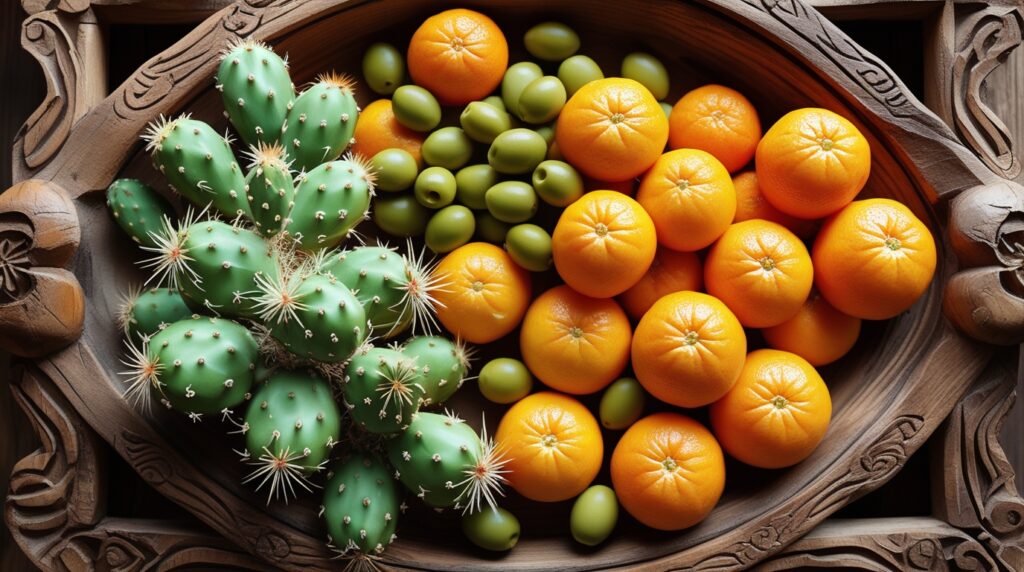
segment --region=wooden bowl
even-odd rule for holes
[[[82,326],[72,305],[84,295],[84,332],[79,343],[38,363],[41,371],[56,381],[75,409],[154,488],[251,553],[285,569],[309,571],[337,568],[323,542],[325,531],[316,514],[317,494],[286,505],[271,503],[239,483],[246,470],[232,450],[242,446],[215,418],[196,425],[172,411],[145,418],[120,399],[124,388],[117,374],[122,348],[121,334],[114,322],[119,292],[145,278],[131,262],[142,256],[121,234],[106,212],[101,191],[117,176],[135,176],[161,189],[166,186],[141,147],[139,136],[155,116],[189,112],[223,130],[226,126],[212,78],[220,49],[238,35],[266,40],[289,54],[296,85],[311,80],[317,72],[331,69],[358,74],[362,51],[372,41],[387,40],[402,45],[420,21],[441,7],[427,0],[274,2],[253,0],[233,5],[211,17],[187,37],[150,61],[75,124],[62,151],[39,175],[31,192],[48,198],[48,207],[9,196],[2,210],[29,220],[28,245],[35,245],[32,303],[59,315],[56,326],[44,313],[0,314],[13,340],[23,331],[43,342],[23,348],[26,355],[41,355],[73,340]],[[400,539],[384,554],[379,564],[425,569],[472,570],[575,570],[616,567],[728,570],[749,566],[780,550],[838,509],[888,480],[937,427],[987,360],[989,350],[958,333],[942,313],[943,288],[957,270],[953,247],[940,239],[938,268],[932,286],[912,309],[888,322],[868,324],[853,353],[822,371],[832,393],[835,417],[823,443],[810,458],[788,470],[760,471],[730,463],[726,493],[713,513],[698,526],[676,533],[654,532],[625,517],[614,537],[597,549],[581,549],[567,534],[569,503],[542,505],[510,497],[509,504],[522,520],[525,534],[515,551],[503,556],[486,555],[461,538],[456,517],[413,507],[399,526]],[[563,20],[581,33],[584,53],[594,56],[609,75],[616,73],[621,55],[633,50],[651,51],[669,66],[673,81],[670,101],[695,86],[714,81],[735,87],[752,99],[766,127],[785,111],[804,106],[827,107],[851,119],[869,140],[873,155],[872,175],[862,196],[891,196],[908,205],[941,238],[947,231],[944,199],[967,188],[988,188],[996,179],[941,121],[915,99],[888,68],[801,2],[629,0],[596,3],[583,0],[466,0],[459,5],[477,7],[492,16],[507,32],[515,60],[523,57],[520,38],[527,26],[545,19]],[[485,409],[493,427],[501,409],[487,406],[471,385],[456,398],[455,407],[475,425]],[[518,353],[514,335],[498,343],[499,351]],[[961,252],[981,243],[969,235]],[[961,310],[968,303],[956,297],[949,304]],[[73,274],[58,269],[70,260]],[[609,453],[615,436],[605,434]]]

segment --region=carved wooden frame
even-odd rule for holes
[[[73,193],[62,189],[58,182],[75,172],[77,188],[101,188],[116,174],[80,168],[83,154],[68,137],[77,130],[107,131],[92,111],[105,105],[122,111],[122,117],[162,109],[170,88],[162,74],[173,67],[188,75],[205,64],[201,57],[187,49],[152,60],[110,98],[103,91],[102,40],[97,15],[119,13],[132,20],[194,21],[223,8],[217,25],[226,34],[247,35],[285,10],[317,10],[318,1],[260,0],[182,2],[175,0],[21,0],[27,13],[21,43],[40,63],[47,79],[47,98],[29,118],[14,144],[15,185],[0,198],[0,346],[30,360],[12,387],[18,402],[29,416],[44,445],[15,466],[4,514],[18,544],[43,570],[168,569],[185,566],[218,566],[249,570],[271,569],[269,562],[292,568],[324,569],[324,547],[304,544],[249,521],[246,514],[220,514],[215,529],[245,529],[245,546],[237,548],[219,536],[186,526],[105,517],[101,441],[70,400],[74,390],[59,364],[96,362],[88,347],[76,343],[84,324],[84,292],[68,267],[81,240]],[[950,200],[950,242],[962,266],[946,287],[945,315],[967,334],[988,344],[1004,345],[1024,342],[1024,312],[1021,238],[1024,190],[1010,180],[1021,168],[1005,126],[981,99],[981,87],[987,77],[1021,41],[1024,7],[1017,1],[940,0],[862,1],[855,5],[867,11],[879,4],[896,4],[936,20],[932,68],[950,73],[936,78],[925,101],[939,117],[922,115],[888,67],[850,41],[801,0],[744,0],[740,10],[781,24],[779,36],[820,46],[829,63],[877,100],[873,108],[899,121],[920,122],[945,136],[910,150],[912,160],[925,162],[939,150],[963,164],[943,172],[940,200]],[[670,556],[644,564],[650,569],[733,570],[757,564],[770,571],[806,566],[842,566],[866,569],[1024,569],[1024,502],[1015,488],[1012,469],[998,443],[999,426],[1013,403],[1020,365],[998,352],[939,429],[936,450],[943,487],[935,488],[934,517],[824,522],[810,512],[874,488],[889,479],[924,440],[923,419],[911,415],[894,419],[849,474],[799,511],[770,519],[747,541],[718,547],[695,564]],[[151,445],[150,436],[125,432],[114,446],[160,492],[180,485],[180,468]],[[838,2],[817,0],[823,11],[851,13]],[[110,152],[124,156],[130,143],[113,139]]]

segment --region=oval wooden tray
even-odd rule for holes
[[[673,78],[672,97],[708,81],[726,83],[749,95],[767,124],[789,109],[810,105],[830,108],[852,119],[869,139],[873,153],[873,172],[864,195],[894,197],[909,205],[942,240],[935,283],[910,311],[889,322],[869,325],[852,355],[822,371],[832,390],[835,415],[826,439],[812,457],[790,470],[767,472],[731,465],[726,495],[706,522],[677,534],[656,533],[626,521],[612,540],[596,550],[581,550],[560,530],[569,506],[526,504],[513,498],[527,533],[516,550],[501,559],[476,551],[460,539],[456,519],[413,509],[400,526],[400,541],[385,553],[379,564],[413,568],[465,570],[630,568],[724,570],[744,568],[777,553],[845,504],[888,481],[943,421],[987,364],[993,349],[963,336],[950,321],[988,343],[1008,343],[1021,334],[1024,310],[999,276],[1017,260],[1001,246],[1002,221],[1023,210],[1020,188],[996,175],[950,128],[915,99],[886,65],[854,43],[819,14],[799,1],[707,0],[696,2],[621,0],[616,2],[467,0],[459,4],[479,7],[503,25],[515,49],[526,25],[547,17],[563,20],[582,32],[585,51],[613,71],[621,54],[630,49],[650,50],[668,64]],[[218,533],[269,563],[290,570],[334,570],[315,511],[316,498],[265,508],[262,498],[239,484],[244,469],[230,449],[239,445],[214,419],[199,427],[168,411],[144,419],[121,399],[123,386],[116,374],[122,343],[114,321],[119,291],[145,278],[129,263],[140,255],[110,221],[100,192],[117,176],[135,176],[163,188],[138,140],[148,120],[187,111],[221,129],[226,127],[212,80],[219,50],[236,36],[264,39],[289,55],[297,85],[324,70],[356,72],[363,48],[375,39],[404,38],[439,5],[426,0],[352,1],[249,0],[219,11],[177,44],[149,61],[111,95],[88,107],[88,66],[80,61],[73,83],[54,86],[67,118],[45,111],[35,120],[51,130],[30,129],[20,142],[31,178],[0,196],[0,241],[25,257],[7,260],[17,279],[5,286],[0,313],[0,341],[20,355],[39,356],[34,371],[52,379],[71,407],[157,491],[186,508]],[[482,400],[468,387],[454,405],[470,421],[478,419]],[[26,27],[28,41],[75,42],[41,22],[35,33]],[[55,149],[46,147],[55,128],[68,132]],[[501,410],[491,408],[492,424]]]

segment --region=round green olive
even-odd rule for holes
[[[524,43],[527,50],[532,56],[545,61],[561,61],[573,55],[580,48],[580,39],[577,33],[567,25],[557,22],[545,22],[531,27],[524,36]]]
[[[565,88],[559,79],[554,76],[544,76],[531,82],[524,88],[519,97],[518,106],[519,117],[525,122],[535,124],[545,123],[554,119],[559,113],[566,102],[567,96]]]
[[[532,183],[535,190],[543,201],[553,206],[564,207],[574,202],[584,194],[584,183],[580,174],[570,164],[557,160],[546,160],[539,164],[532,174]]]
[[[508,231],[512,225],[499,220],[487,211],[479,211],[475,213],[477,234],[480,239],[487,242],[500,245],[504,243]]]
[[[456,194],[456,181],[454,176],[449,170],[442,167],[428,167],[419,174],[414,183],[414,194],[418,202],[429,209],[438,209],[446,206],[454,201]]]
[[[557,76],[564,86],[569,98],[584,85],[589,82],[594,80],[603,79],[604,75],[599,65],[592,59],[583,55],[575,55],[563,61],[559,66]]]
[[[537,196],[533,188],[528,184],[517,181],[504,181],[490,188],[485,195],[487,210],[496,218],[501,221],[511,223],[519,223],[527,221],[536,213],[538,206]]]
[[[457,194],[457,200],[462,204],[472,209],[479,210],[486,208],[485,195],[488,189],[499,182],[499,174],[488,164],[478,164],[464,167],[455,174]]]
[[[421,153],[424,160],[428,165],[439,166],[454,171],[465,165],[472,156],[473,148],[473,142],[460,127],[446,127],[437,130],[430,134],[424,141],[421,147]]]
[[[469,103],[460,116],[460,123],[464,132],[472,139],[481,143],[489,144],[501,133],[511,128],[511,118],[507,112],[482,101]]]
[[[519,62],[509,67],[505,73],[501,85],[501,95],[505,105],[506,110],[518,116],[518,104],[519,98],[522,92],[527,85],[536,79],[543,77],[543,71],[538,65],[532,62]]]
[[[461,205],[450,205],[438,211],[430,218],[425,231],[425,244],[436,253],[446,253],[470,241],[475,230],[475,220],[472,211]]]
[[[478,386],[483,396],[490,401],[501,404],[508,404],[520,400],[530,393],[533,383],[532,377],[526,366],[521,361],[511,358],[495,358],[484,365],[478,376]]]
[[[392,94],[403,82],[405,74],[405,62],[402,53],[391,44],[383,43],[374,43],[365,52],[362,63],[363,76],[367,84],[373,92],[385,96]]]
[[[599,406],[599,417],[603,426],[608,429],[619,430],[625,429],[632,425],[643,413],[646,397],[645,391],[636,379],[630,378],[620,378],[608,386],[603,393]]]
[[[503,111],[507,111],[503,98],[499,95],[492,95],[485,98],[481,101]]]
[[[524,269],[534,272],[541,272],[550,268],[552,263],[552,237],[541,227],[534,224],[520,224],[510,228],[505,237],[505,248],[514,262]]]
[[[570,527],[572,535],[576,541],[588,546],[596,546],[605,540],[613,531],[617,523],[619,509],[616,494],[611,488],[603,485],[593,485],[586,490],[575,500],[570,516]]]
[[[413,237],[422,235],[425,230],[431,211],[423,206],[410,193],[395,196],[379,197],[373,201],[373,215],[376,226],[386,233],[400,237]]]
[[[545,158],[549,147],[542,136],[535,131],[523,128],[517,128],[506,131],[497,136],[491,144],[487,154],[488,162],[498,173],[509,174],[524,174],[533,171]]]
[[[475,513],[464,516],[462,520],[462,530],[466,537],[472,542],[483,549],[500,552],[507,551],[514,547],[518,541],[520,534],[520,524],[517,518],[506,509],[498,507],[494,510],[487,508]]]
[[[434,96],[424,88],[414,85],[404,85],[396,89],[392,97],[392,107],[394,115],[398,122],[412,130],[423,132],[431,131],[440,123],[442,114],[440,105]]]
[[[409,153],[403,149],[397,148],[389,148],[379,152],[370,159],[371,167],[376,171],[376,188],[383,191],[392,192],[402,191],[411,187],[415,181],[419,171],[416,159]]]
[[[552,145],[555,139],[555,131],[554,124],[538,126],[534,129],[545,141],[549,147]]]
[[[666,98],[669,92],[669,74],[663,63],[652,55],[641,52],[635,52],[627,55],[622,62],[621,71],[621,77],[632,79],[644,85],[656,99],[660,100]]]

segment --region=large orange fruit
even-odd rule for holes
[[[755,108],[743,95],[732,89],[719,85],[706,85],[688,92],[673,107],[669,119],[669,145],[671,149],[691,148],[704,150],[715,156],[731,173],[739,170],[751,161],[762,135],[760,122]]]
[[[814,278],[810,255],[801,240],[782,226],[772,222],[756,219],[731,225],[711,249],[705,262],[705,282],[708,293],[721,299],[736,315],[744,326],[761,328],[775,326],[793,317],[801,308],[809,295]]]
[[[719,161],[707,152],[695,149],[680,149],[663,154],[642,179],[637,194],[637,200],[651,216],[657,230],[659,243],[671,249],[682,251],[695,251],[711,245],[732,223],[736,210],[736,196],[730,174]]]
[[[505,336],[517,327],[525,314],[531,297],[531,284],[529,273],[514,262],[504,250],[492,244],[477,242],[464,245],[447,254],[434,269],[433,277],[442,285],[432,293],[436,301],[437,317],[448,331],[471,343],[487,343]]]
[[[819,294],[815,292],[808,299],[801,309],[793,318],[776,326],[764,329],[762,333],[768,344],[773,348],[790,352],[799,355],[815,366],[821,366],[836,361],[850,351],[858,339],[861,328],[861,320],[843,313],[833,307]]]
[[[697,292],[685,291],[667,295],[658,300],[641,319],[634,333],[631,351],[632,363],[636,377],[646,390],[657,398],[673,405],[692,408],[709,404],[724,395],[735,383],[743,366],[747,345],[745,333],[739,321],[726,305],[712,296]]]
[[[461,105],[486,97],[500,84],[508,64],[508,44],[501,30],[493,20],[478,12],[465,9],[450,9],[437,14],[424,21],[411,38],[407,55],[408,70],[414,82],[430,91],[443,105]]]
[[[422,166],[421,153],[421,147],[426,135],[412,130],[400,124],[394,116],[391,99],[378,99],[368,105],[360,112],[354,133],[355,142],[352,147],[352,151],[364,157],[372,157],[380,151],[390,148],[399,148],[409,152]]]
[[[718,502],[725,486],[725,465],[722,450],[715,438],[703,425],[688,417],[674,413],[657,413],[637,421],[623,435],[616,446],[611,459],[611,474],[614,490],[623,507],[635,518],[644,524],[653,528],[670,531],[683,529],[697,524],[707,516]]]
[[[769,349],[750,352],[739,380],[730,392],[710,407],[712,426],[723,448],[733,457],[747,464],[763,468],[780,468],[793,465],[809,456],[816,448],[825,434],[831,418],[831,401],[828,389],[821,377],[807,361],[792,353]]]
[[[519,401],[506,412],[499,425],[495,438],[498,447],[509,461],[505,466],[510,484],[521,495],[535,501],[552,502],[570,499],[582,493],[596,477],[603,460],[603,442],[599,425],[591,412],[578,401],[568,396],[552,392],[541,392],[530,395]]]
[[[619,376],[629,359],[632,330],[627,316],[613,299],[590,298],[562,285],[549,290],[537,298],[530,306],[523,321],[520,337],[520,346],[523,360],[534,375],[551,388],[570,394],[587,394],[599,391]]]
[[[627,312],[632,318],[639,320],[656,301],[667,294],[684,290],[700,291],[703,284],[703,272],[700,259],[696,253],[675,251],[659,246],[648,272],[631,288],[618,297]]]
[[[818,225],[817,221],[797,218],[784,213],[772,206],[765,198],[758,185],[756,173],[752,171],[746,171],[733,176],[733,184],[736,195],[737,207],[733,222],[741,222],[754,219],[762,219],[777,223],[788,229],[802,239],[807,239],[813,236],[817,229]]]
[[[655,228],[650,216],[635,200],[619,192],[606,190],[587,193],[563,210],[552,235],[552,256],[557,272],[566,283],[578,292],[592,297],[605,298],[620,294],[638,282],[647,271],[655,255],[657,244]]]
[[[649,168],[657,159],[665,147],[668,135],[668,121],[657,101],[644,86],[633,80],[622,78],[608,78],[588,82],[568,100],[558,117],[556,127],[556,139],[559,150],[566,159],[586,175],[599,180],[620,181],[636,177]]]
[[[828,110],[816,108],[806,108],[793,111],[780,118],[766,133],[758,145],[756,153],[756,169],[761,189],[768,201],[782,212],[805,219],[820,218],[834,213],[851,202],[864,186],[870,173],[871,155],[868,142],[856,127],[845,118]]]
[[[854,202],[824,222],[813,247],[816,284],[824,297],[838,310],[859,318],[875,320],[890,318],[910,308],[929,286],[936,268],[936,247],[931,231],[904,205],[891,199],[870,199]]]

